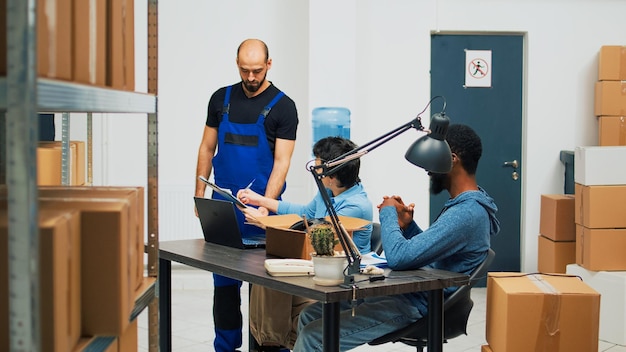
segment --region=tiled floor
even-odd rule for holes
[[[212,351],[213,331],[212,308],[212,277],[211,273],[182,266],[172,263],[172,335],[173,352],[205,352]],[[462,336],[451,340],[443,347],[446,352],[480,352],[480,346],[485,343],[485,310],[486,290],[482,288],[474,288],[471,293],[475,304],[470,317],[467,336]],[[373,346],[365,345],[351,351],[362,352],[385,351],[402,352],[415,351],[415,348],[398,343],[390,343],[385,345]],[[139,316],[139,352],[148,352],[148,309]],[[626,352],[626,347],[600,341],[598,351],[621,352]],[[244,316],[244,321],[247,321],[247,306],[248,288],[245,283],[242,288],[242,312]],[[244,325],[244,339],[241,351],[248,351],[247,328]]]

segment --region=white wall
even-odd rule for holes
[[[617,0],[480,0],[469,2],[462,0],[400,0],[292,1],[284,0],[252,1],[160,0],[159,5],[159,174],[161,239],[167,239],[197,222],[192,209],[196,156],[210,95],[215,89],[239,80],[234,60],[237,45],[245,38],[257,37],[267,41],[274,64],[268,77],[297,103],[300,119],[298,141],[289,176],[286,199],[305,202],[314,194],[313,183],[304,167],[310,152],[310,112],[314,106],[344,105],[352,110],[352,140],[362,144],[410,120],[424,108],[430,97],[430,36],[432,31],[487,32],[526,32],[524,119],[522,235],[522,271],[536,271],[540,194],[563,192],[563,170],[558,151],[597,143],[597,127],[593,112],[593,86],[597,76],[597,54],[601,45],[624,45],[626,2]],[[377,205],[384,194],[398,194],[417,204],[416,220],[425,225],[428,221],[428,180],[425,173],[404,161],[405,148],[421,134],[410,131],[362,159],[362,177],[373,202]],[[145,119],[112,117],[99,119],[94,134],[95,154],[104,159],[94,167],[100,182],[114,184],[145,182]],[[145,31],[145,0],[137,0],[137,67],[138,87],[145,79]],[[178,198],[182,199],[178,211],[171,210]]]

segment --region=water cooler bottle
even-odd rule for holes
[[[350,110],[343,107],[319,107],[312,110],[312,117],[313,145],[322,138],[330,136],[339,136],[348,139],[350,138]]]

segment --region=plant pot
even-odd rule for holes
[[[318,256],[314,254],[310,254],[313,261],[315,275],[312,280],[318,285],[325,286],[333,286],[341,284],[344,282],[344,271],[348,264],[347,260],[345,256]]]

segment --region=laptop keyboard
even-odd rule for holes
[[[266,242],[262,239],[246,238],[242,238],[242,244],[243,242],[244,246],[253,245],[264,245],[265,243]]]

